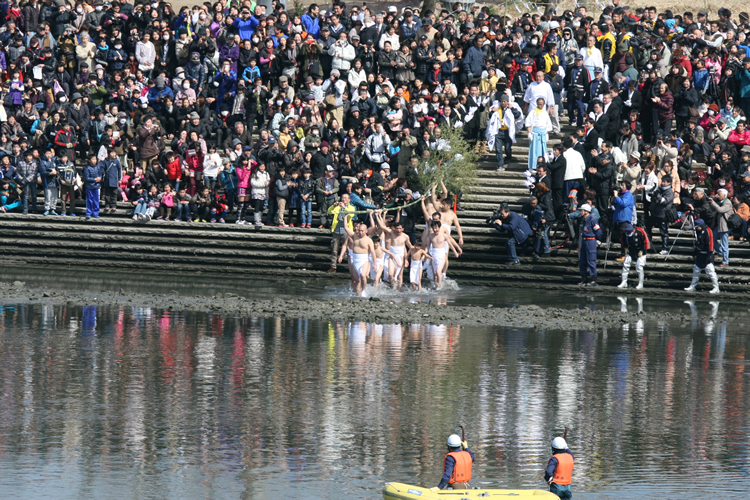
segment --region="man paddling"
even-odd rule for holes
[[[468,445],[466,441],[462,442],[460,437],[455,434],[451,434],[447,440],[448,452],[445,457],[444,462],[444,473],[438,486],[430,489],[434,492],[450,487],[455,490],[462,489],[470,489],[469,481],[471,480],[472,467],[474,460],[474,454],[468,449]]]
[[[571,499],[572,495],[571,491],[572,475],[574,464],[574,457],[571,451],[567,448],[567,444],[564,438],[560,437],[556,437],[552,442],[552,449],[553,455],[550,459],[545,472],[545,481],[549,484],[550,492],[554,493],[561,499]]]

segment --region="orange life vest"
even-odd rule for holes
[[[553,482],[559,485],[570,485],[572,482],[572,474],[574,466],[574,457],[568,453],[559,453],[552,456],[558,460],[558,464],[555,470],[553,478]]]
[[[450,479],[449,484],[460,483],[465,483],[471,481],[472,461],[471,454],[466,451],[449,452],[445,457],[444,464],[444,469],[448,457],[451,456],[455,461],[454,469]]]

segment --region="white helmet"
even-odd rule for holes
[[[563,450],[567,449],[567,444],[565,440],[561,437],[557,437],[553,439],[551,446],[554,449]]]
[[[461,439],[458,435],[454,434],[450,435],[447,441],[447,446],[453,448],[462,446],[461,445]]]

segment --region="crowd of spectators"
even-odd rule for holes
[[[625,180],[643,206],[642,223],[662,230],[664,252],[669,244],[668,225],[691,213],[714,229],[727,264],[729,237],[745,238],[750,210],[750,135],[745,118],[750,112],[750,46],[746,45],[749,16],[722,8],[715,14],[632,9],[616,1],[598,14],[581,7],[574,11],[496,15],[487,6],[463,10],[460,3],[433,11],[391,6],[381,11],[337,1],[328,6],[313,4],[297,14],[276,0],[269,7],[246,0],[199,4],[174,11],[168,2],[29,0],[21,3],[11,0],[0,3],[0,69],[3,75],[0,114],[0,209],[74,216],[77,202],[86,203],[86,218],[117,212],[119,201],[133,206],[133,219],[154,218],[188,221],[246,223],[329,227],[328,209],[348,192],[356,209],[366,210],[398,202],[423,189],[418,179],[433,150],[448,147],[445,130],[460,131],[478,152],[494,152],[500,171],[513,159],[511,145],[524,129],[530,135],[529,182],[544,220],[535,224],[539,231],[563,216],[571,196],[604,214]],[[577,128],[571,136],[563,136],[559,119],[565,113]],[[563,138],[551,151],[546,147],[549,133]],[[548,237],[537,252],[548,253]],[[313,201],[321,216],[312,220]]]

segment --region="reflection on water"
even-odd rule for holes
[[[445,439],[461,422],[467,426],[467,438],[476,455],[475,483],[490,486],[543,488],[541,476],[553,437],[569,427],[568,440],[577,457],[574,491],[583,498],[738,497],[750,490],[748,463],[750,400],[746,387],[748,337],[719,321],[695,319],[688,324],[640,322],[600,332],[412,325],[386,325],[224,317],[215,314],[165,312],[155,308],[8,306],[0,309],[0,489],[4,497],[117,498],[124,496],[160,498],[378,498],[385,480],[431,485],[438,484]],[[636,312],[643,304],[633,297],[618,302]]]

